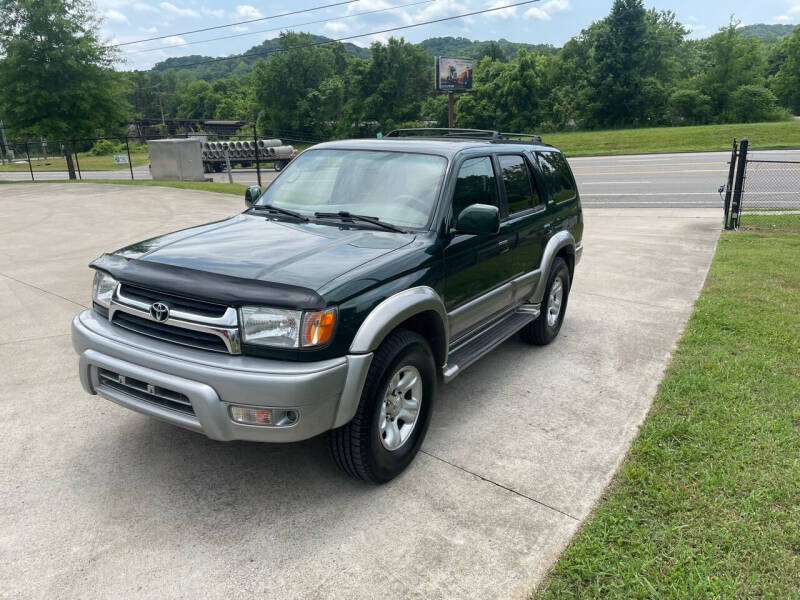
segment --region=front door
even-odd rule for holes
[[[507,308],[511,302],[511,286],[502,285],[514,278],[513,250],[516,243],[515,234],[506,232],[502,227],[500,233],[488,235],[454,234],[445,251],[446,280],[445,285],[445,302],[450,318],[451,335],[454,339]],[[501,207],[498,181],[493,160],[489,155],[465,159],[459,170],[452,200],[452,216],[450,223],[454,226],[458,216],[463,209],[472,204],[489,204]]]

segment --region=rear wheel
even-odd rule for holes
[[[557,336],[562,325],[567,306],[567,302],[571,283],[568,265],[562,257],[556,257],[551,268],[545,293],[542,303],[541,313],[537,319],[520,330],[520,335],[524,342],[536,345],[546,345],[552,342]]]
[[[373,483],[385,483],[403,471],[416,455],[426,434],[434,401],[436,380],[434,359],[427,341],[416,333],[406,330],[397,330],[386,339],[375,353],[364,387],[356,415],[348,424],[329,432],[330,447],[335,463],[344,471],[353,477]]]

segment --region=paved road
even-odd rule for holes
[[[576,176],[584,206],[629,207],[655,206],[684,207],[722,207],[723,203],[717,189],[727,181],[730,152],[698,153],[571,158],[570,163]],[[800,161],[800,150],[785,151],[752,151],[749,157],[767,160],[787,160]],[[797,181],[788,178],[776,182],[772,190],[796,193]]]
[[[82,392],[68,333],[72,316],[90,303],[91,274],[85,265],[98,254],[161,233],[237,213],[241,200],[223,195],[170,189],[55,184],[47,190],[61,201],[41,202],[41,188],[24,184],[0,186],[0,405],[4,424],[0,447],[0,597],[25,598],[476,598],[524,597],[546,572],[611,478],[648,409],[672,347],[702,285],[719,232],[719,210],[702,208],[586,209],[585,257],[578,269],[565,324],[558,340],[547,348],[532,348],[512,338],[442,390],[423,450],[408,471],[386,486],[373,487],[349,480],[335,471],[322,438],[294,445],[222,444],[150,419]]]

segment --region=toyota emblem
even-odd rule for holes
[[[151,317],[156,321],[163,322],[167,320],[169,316],[169,307],[165,303],[161,302],[156,302],[151,305],[149,311]]]

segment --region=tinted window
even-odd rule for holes
[[[531,181],[529,169],[522,156],[514,155],[504,155],[498,157],[505,187],[509,213],[512,214],[529,209],[538,204],[539,200]]]
[[[487,156],[465,160],[460,168],[453,197],[453,218],[457,218],[461,211],[466,207],[473,204],[488,204],[499,206],[497,185],[491,159]]]
[[[560,202],[573,199],[576,195],[575,189],[568,164],[564,155],[558,152],[538,152],[537,155],[541,167],[550,184],[552,199],[556,202]]]

